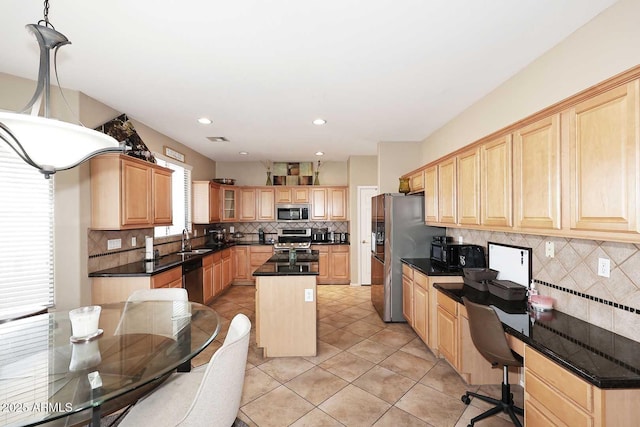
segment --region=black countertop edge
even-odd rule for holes
[[[318,263],[319,259],[319,255],[317,251],[313,251],[309,254],[304,253],[297,256],[294,262],[289,262],[289,254],[275,254],[264,263],[264,264],[254,271],[253,276],[318,276],[319,272]]]
[[[515,337],[571,372],[593,385],[601,389],[631,389],[640,388],[640,367],[632,366],[608,354],[602,349],[595,348],[571,336],[573,330],[583,329],[575,325],[598,329],[611,336],[611,341],[624,341],[627,346],[637,347],[637,351],[631,351],[635,354],[640,353],[640,343],[636,342],[563,313],[553,310],[554,316],[560,317],[565,324],[570,323],[574,326],[565,332],[554,329],[551,322],[535,321],[533,327],[542,329],[570,341],[591,354],[593,359],[601,358],[626,370],[633,374],[625,377],[615,375],[609,376],[599,375],[572,361],[542,343],[503,322],[505,332]],[[462,296],[471,296],[471,299],[477,299],[478,294],[484,296],[489,292],[481,292],[462,284],[436,284],[435,288],[455,301],[463,305]],[[506,301],[492,296],[486,296],[491,300],[486,302],[496,306],[508,312],[513,312],[515,306],[527,307],[525,302]],[[501,307],[502,303],[506,307]]]
[[[89,273],[88,277],[139,277],[152,276],[182,265],[186,261],[202,258],[232,247],[237,245],[234,243],[228,243],[221,245],[206,245],[195,249],[207,248],[213,250],[202,254],[185,255],[169,254],[161,257],[153,261],[140,261],[119,266],[107,269]]]
[[[338,245],[350,245],[350,242],[315,242],[313,241],[312,240],[311,245],[321,245],[325,246]]]
[[[405,264],[415,269],[428,276],[462,276],[462,271],[457,270],[452,271],[443,269],[438,266],[432,264],[430,258],[401,258],[400,261]]]

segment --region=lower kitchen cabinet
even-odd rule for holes
[[[311,250],[318,250],[319,256],[318,268],[319,266],[318,284],[350,284],[350,265],[349,261],[350,249],[349,245],[312,245]]]
[[[182,287],[182,267],[177,267],[152,276],[118,277],[95,277],[91,278],[91,284],[92,288],[91,293],[92,298],[91,303],[96,305],[126,301],[131,293],[137,290],[143,289],[162,288],[171,287],[178,288]]]
[[[234,246],[233,249],[233,267],[234,275],[233,273],[234,280],[241,281],[250,281],[249,268],[249,246]]]
[[[151,288],[182,288],[182,267],[177,267],[159,274],[151,276]]]
[[[222,288],[227,289],[231,285],[233,281],[232,270],[232,252],[231,247],[223,250],[221,254],[222,260]]]
[[[205,304],[208,304],[214,296],[215,292],[213,285],[213,272],[214,254],[203,257],[202,263],[203,277],[203,297]]]

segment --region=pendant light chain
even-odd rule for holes
[[[38,20],[38,24],[44,24],[44,26],[54,29],[56,28],[49,22],[49,16],[48,18],[49,10],[49,0],[45,0],[44,3],[44,9],[43,13],[44,15],[44,19],[39,21]]]

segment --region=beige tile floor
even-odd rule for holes
[[[251,426],[380,426],[466,426],[470,419],[490,406],[475,399],[468,407],[459,398],[467,390],[477,391],[478,387],[467,386],[446,361],[436,358],[407,324],[382,322],[370,303],[370,287],[324,285],[318,287],[319,336],[317,357],[263,358],[261,349],[255,346],[255,286],[233,286],[210,305],[221,315],[223,327],[215,342],[193,361],[194,365],[206,363],[215,350],[220,348],[231,318],[239,312],[249,316],[253,324],[241,407],[238,417]],[[479,427],[512,425],[506,414],[478,422]],[[500,398],[500,385],[479,387],[481,393]],[[517,404],[522,407],[523,391],[521,387],[515,385],[512,389]]]

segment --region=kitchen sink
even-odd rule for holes
[[[176,253],[179,255],[198,255],[207,253],[212,251],[212,249],[208,248],[201,248],[199,249],[194,249],[187,251],[180,251]]]

